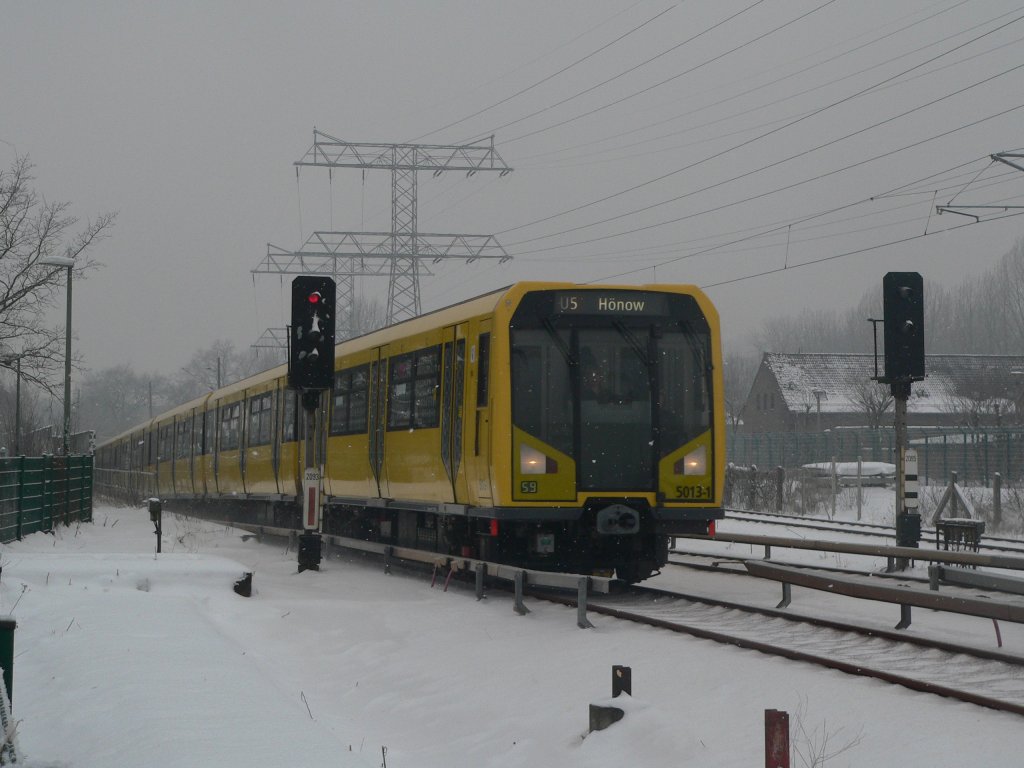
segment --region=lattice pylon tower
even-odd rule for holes
[[[352,315],[352,302],[355,297],[355,277],[386,276],[390,278],[386,322],[390,324],[416,316],[421,313],[420,276],[432,274],[428,264],[456,258],[471,262],[483,259],[509,260],[509,256],[493,235],[418,232],[417,199],[417,172],[427,170],[435,172],[464,171],[469,175],[482,171],[495,171],[504,176],[512,171],[495,151],[493,135],[487,141],[460,145],[394,144],[346,142],[314,129],[314,144],[294,166],[390,170],[392,175],[392,232],[315,231],[299,250],[290,251],[268,243],[266,257],[252,272],[256,274],[323,274],[333,276],[337,286],[337,339],[346,338],[355,330]],[[287,337],[277,329],[268,329],[256,346],[273,344],[275,339]]]

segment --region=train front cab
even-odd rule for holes
[[[724,415],[717,313],[704,295],[694,287],[586,288],[521,284],[514,287],[495,313],[495,326],[509,329],[493,336],[493,354],[510,376],[497,376],[493,383],[495,402],[494,442],[497,496],[489,535],[482,537],[481,548],[538,568],[587,572],[615,570],[629,582],[647,577],[666,561],[669,535],[709,532],[709,522],[721,517],[724,459]]]

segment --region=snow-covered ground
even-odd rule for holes
[[[382,573],[380,564],[332,556],[319,572],[296,573],[296,556],[281,544],[241,538],[240,532],[165,514],[163,555],[154,555],[155,538],[145,510],[97,508],[94,523],[2,546],[1,613],[11,612],[17,620],[14,704],[20,750],[30,766],[119,767],[381,766],[390,768],[700,766],[763,766],[765,709],[790,711],[795,744],[807,756],[816,749],[839,753],[820,766],[1018,766],[1024,751],[1024,722],[1018,717],[730,647],[591,615],[595,629],[578,630],[573,609],[528,600],[529,616],[515,615],[509,596],[495,592],[479,603],[470,589],[432,587],[425,577]],[[614,663],[632,667],[633,691],[624,721],[587,736],[588,705],[608,700]],[[254,596],[247,600],[231,590],[244,571],[254,571]],[[892,606],[877,607],[882,625],[894,624]],[[992,632],[983,620],[967,620],[966,631]]]

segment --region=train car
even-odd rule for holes
[[[724,475],[724,414],[718,315],[707,297],[694,286],[583,286],[566,283],[522,283],[337,344],[333,389],[323,394],[316,424],[315,463],[324,469],[324,532],[547,570],[610,574],[631,582],[647,578],[666,562],[669,537],[682,534],[711,534],[720,517]],[[119,443],[143,430],[156,447],[144,469],[153,473],[167,503],[231,505],[233,519],[298,526],[300,515],[300,467],[304,465],[301,412],[282,365],[181,407],[101,447],[98,461],[124,453]],[[202,411],[207,439],[196,441],[195,426]],[[158,456],[173,455],[169,482]],[[179,478],[192,470],[191,485]]]

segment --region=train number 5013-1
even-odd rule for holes
[[[709,500],[711,497],[711,491],[710,486],[706,485],[681,486],[677,485],[675,489],[677,498],[689,500]]]

